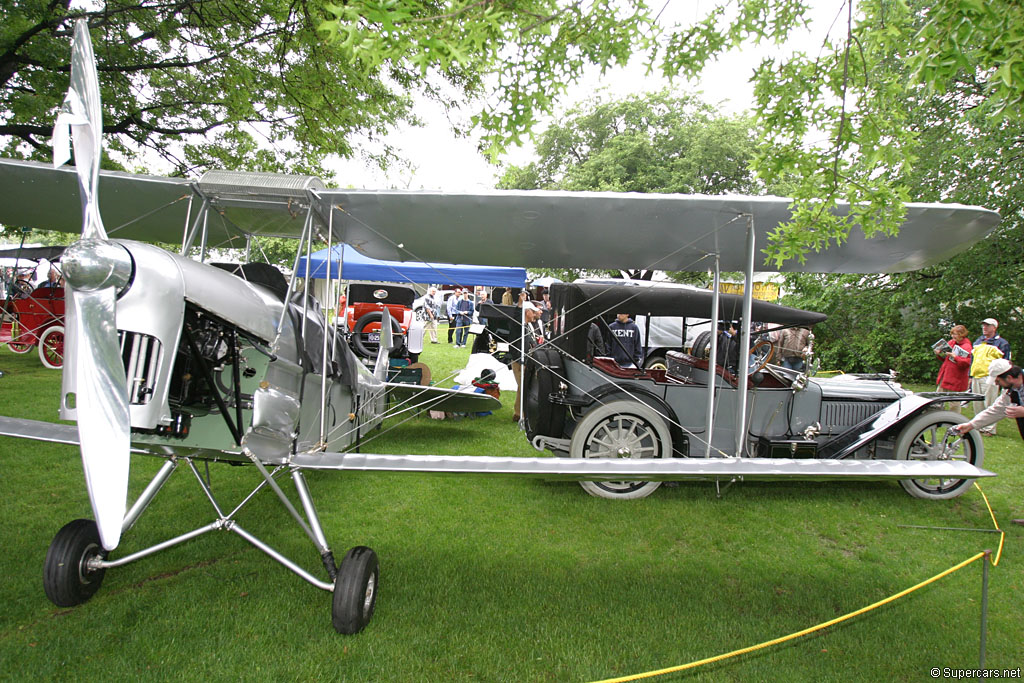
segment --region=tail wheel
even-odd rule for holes
[[[61,325],[55,325],[48,328],[42,335],[38,346],[39,350],[40,359],[44,366],[51,369],[61,369],[64,362],[64,327]]]
[[[960,460],[979,467],[983,464],[984,451],[981,439],[975,430],[963,435],[950,434],[948,428],[967,421],[960,414],[949,411],[930,411],[921,414],[907,423],[898,437],[895,448],[896,458],[903,460]],[[918,498],[938,500],[954,498],[965,492],[973,482],[969,479],[906,479],[899,482],[910,495]]]
[[[580,458],[660,458],[671,457],[672,449],[671,433],[663,416],[647,405],[636,401],[618,400],[601,405],[588,413],[576,426],[570,446],[570,456]],[[642,498],[652,494],[662,482],[640,481],[586,481],[580,483],[584,490],[596,497],[621,500]]]

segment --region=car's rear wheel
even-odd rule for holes
[[[599,406],[588,413],[576,426],[570,446],[570,456],[578,458],[670,458],[672,451],[671,433],[664,417],[650,407],[640,402],[627,400],[614,400]],[[580,485],[593,496],[621,500],[642,498],[652,494],[662,483],[655,481],[583,481]]]
[[[905,460],[961,460],[980,467],[983,461],[984,451],[981,439],[975,430],[959,436],[948,433],[948,428],[967,421],[960,414],[949,411],[927,411],[909,421],[900,433],[895,446],[896,459]],[[974,480],[966,479],[935,479],[906,479],[899,482],[910,495],[918,498],[938,500],[954,498],[965,492]]]

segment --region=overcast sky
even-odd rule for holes
[[[342,185],[368,189],[422,189],[456,191],[475,191],[494,188],[499,169],[489,164],[477,153],[475,137],[457,139],[439,106],[422,101],[415,111],[429,124],[423,128],[412,128],[387,136],[388,143],[398,148],[408,163],[408,167],[395,166],[386,173],[366,165],[358,158],[329,165],[337,170],[336,181]],[[645,75],[642,59],[601,76],[596,70],[581,83],[571,87],[558,109],[564,111],[592,96],[597,90],[604,88],[618,96],[642,92],[654,92],[670,85],[680,91],[701,93],[704,102],[718,105],[723,114],[736,114],[752,108],[753,90],[749,80],[756,65],[766,56],[783,54],[796,49],[815,54],[843,4],[841,0],[815,0],[816,12],[812,29],[808,33],[793,37],[783,48],[773,49],[763,46],[734,51],[709,67],[698,82],[688,83],[677,81],[673,84],[660,77]],[[663,25],[694,22],[701,3],[692,0],[668,2],[660,20]],[[503,158],[503,162],[522,165],[533,159],[532,145],[512,150]],[[544,129],[542,122],[534,132]]]

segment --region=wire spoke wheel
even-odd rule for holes
[[[60,325],[54,325],[46,330],[40,339],[39,346],[39,351],[40,359],[43,365],[51,369],[58,369],[62,368],[64,360],[64,327]]]
[[[585,416],[575,428],[570,448],[571,457],[612,459],[617,458],[662,458],[671,456],[671,437],[664,419],[657,411],[640,402],[619,400],[597,407]],[[599,497],[617,499],[632,499],[645,497],[658,488],[661,482],[617,480],[580,482],[582,487],[590,494]]]
[[[980,439],[974,431],[961,435],[952,434],[948,428],[966,421],[961,415],[948,411],[929,411],[914,418],[905,426],[896,443],[896,458],[904,460],[931,461],[962,461],[980,467],[983,461],[983,449]],[[929,499],[946,499],[960,496],[971,484],[971,479],[929,478],[901,480],[901,484],[912,496]]]

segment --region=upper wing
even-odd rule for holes
[[[767,246],[770,233],[791,218],[788,198],[618,193],[580,193],[529,191],[458,194],[438,192],[382,192],[329,190],[322,197],[334,206],[334,226],[344,225],[343,240],[373,257],[396,260],[432,260],[457,254],[467,262],[535,267],[634,268],[705,271],[712,268],[717,253],[723,271],[744,271],[745,215],[752,215],[758,252]],[[983,208],[951,204],[906,204],[907,216],[898,236],[865,239],[861,230],[853,230],[845,243],[807,256],[805,263],[786,262],[784,270],[811,272],[903,272],[942,262],[988,234],[1000,222],[998,213]],[[774,270],[774,266],[757,263],[757,270]]]
[[[101,214],[110,237],[180,243],[192,193],[190,181],[101,170],[98,194]],[[54,168],[49,164],[0,158],[0,195],[5,198],[0,204],[0,222],[10,227],[27,227],[44,230],[78,233],[82,231],[82,213],[77,175],[73,167]]]
[[[637,268],[704,271],[712,267],[717,255],[724,271],[744,271],[746,216],[752,216],[757,251],[766,248],[770,233],[791,218],[788,198],[771,197],[521,191],[498,191],[474,194],[419,191],[326,190],[319,178],[261,173],[211,171],[195,182],[104,171],[99,175],[101,208],[110,236],[172,243],[181,241],[187,217],[195,221],[203,201],[209,202],[207,246],[222,246],[244,235],[300,236],[309,211],[325,234],[330,225],[333,242],[344,241],[375,258],[403,261],[436,261],[524,267]],[[910,204],[899,235],[867,239],[855,228],[843,244],[808,254],[805,263],[787,262],[783,269],[808,272],[903,272],[942,262],[987,235],[999,222],[999,214],[983,208],[951,204]],[[0,160],[0,194],[13,200],[0,203],[0,224],[72,232],[80,222],[80,206],[74,171],[32,162]],[[758,270],[774,268],[761,263]]]

